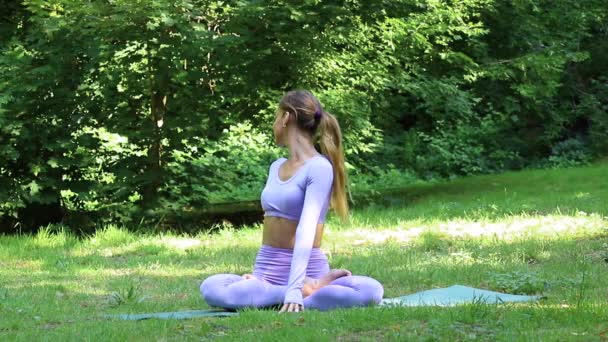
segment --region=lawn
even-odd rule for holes
[[[422,290],[460,284],[510,293],[541,294],[547,298],[533,303],[492,305],[472,304],[449,308],[367,308],[279,315],[276,311],[247,310],[235,317],[174,321],[156,320],[138,321],[116,321],[103,318],[103,314],[158,312],[208,308],[199,295],[198,286],[205,277],[215,273],[249,273],[261,238],[261,227],[220,227],[194,236],[137,234],[115,227],[108,227],[87,238],[77,238],[67,233],[45,230],[36,235],[0,236],[0,340],[56,340],[199,340],[218,339],[241,340],[470,340],[608,340],[608,163],[603,162],[584,167],[555,170],[532,170],[495,175],[470,177],[394,190],[379,203],[353,210],[351,221],[344,225],[332,217],[328,223],[323,247],[333,268],[349,268],[353,273],[373,276],[385,286],[385,297],[401,296]]]

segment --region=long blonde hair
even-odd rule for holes
[[[347,175],[345,167],[344,153],[341,130],[338,122],[335,116],[328,112],[324,111],[320,102],[313,94],[305,90],[294,90],[285,94],[279,104],[281,110],[295,113],[296,122],[299,128],[310,133],[312,137],[318,137],[319,145],[322,154],[329,158],[332,165],[334,174],[331,198],[331,206],[341,219],[345,219],[348,217],[347,182]]]

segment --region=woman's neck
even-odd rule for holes
[[[303,161],[307,160],[319,154],[314,147],[312,140],[312,138],[306,136],[294,130],[294,131],[289,132],[287,142],[287,148],[289,151],[289,159],[296,162]]]

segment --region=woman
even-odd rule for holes
[[[348,209],[345,186],[346,180],[341,132],[336,118],[323,110],[319,101],[310,92],[301,90],[288,92],[280,102],[273,127],[276,144],[289,148],[289,159],[281,158],[271,164],[267,181],[261,196],[262,206],[265,212],[262,246],[257,255],[253,273],[241,276],[229,274],[214,275],[205,280],[200,288],[203,297],[209,305],[231,309],[250,307],[267,307],[283,303],[280,312],[298,312],[308,308],[323,310],[342,307],[364,306],[380,302],[383,295],[383,286],[372,278],[352,275],[348,270],[330,270],[327,260],[320,248],[326,214],[330,205],[342,219],[348,215]],[[318,135],[321,154],[314,148],[314,140]]]

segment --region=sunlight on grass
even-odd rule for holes
[[[499,222],[479,220],[455,219],[451,220],[430,222],[423,225],[411,225],[407,222],[391,227],[378,230],[374,229],[353,227],[347,231],[333,232],[328,233],[332,242],[345,239],[356,245],[373,244],[382,244],[389,240],[397,242],[410,242],[416,240],[424,233],[430,231],[452,237],[473,237],[492,236],[507,241],[525,236],[549,236],[558,237],[562,234],[576,234],[584,232],[591,234],[600,234],[606,231],[607,226],[604,218],[598,214],[581,214],[576,216],[558,215],[536,216],[510,216]]]
[[[191,238],[186,238],[166,237],[161,241],[165,244],[176,249],[185,250],[194,247],[200,246],[203,242],[199,240]]]
[[[114,268],[96,269],[80,269],[78,272],[79,277],[93,279],[97,277],[109,278],[112,277],[135,276],[135,277],[142,276],[165,277],[183,276],[194,277],[200,276],[201,270],[197,268],[174,267],[168,266],[160,268],[161,267],[157,267],[135,266],[137,267],[118,269]]]
[[[5,260],[0,260],[0,269],[5,270],[21,270],[29,272],[36,271],[40,271],[43,264],[41,260],[25,260],[21,259],[15,260]]]

